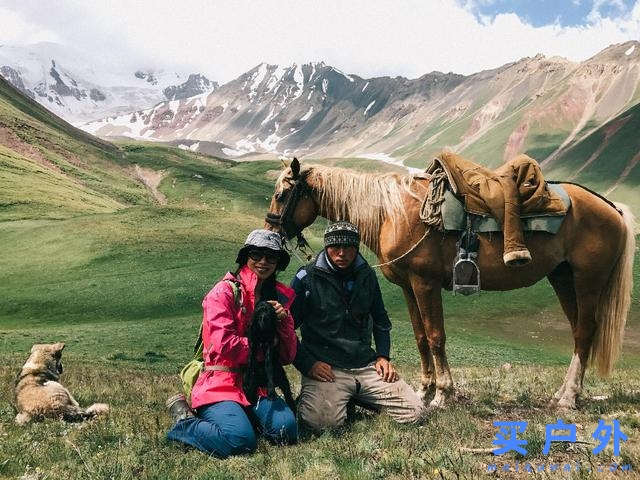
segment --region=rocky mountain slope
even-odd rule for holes
[[[519,151],[528,152],[546,165],[551,165],[574,145],[640,101],[640,42],[633,41],[611,46],[581,64],[557,57],[548,58],[539,55],[468,76],[433,72],[413,80],[400,77],[364,79],[320,63],[283,67],[261,64],[211,93],[172,102],[164,102],[152,108],[87,124],[83,128],[99,136],[122,135],[168,141],[204,142],[225,145],[222,150],[228,157],[265,152],[295,154],[304,157],[361,156],[400,161],[420,168],[434,153],[448,147],[487,165],[496,166]]]
[[[314,63],[281,67],[263,63],[213,92],[175,102],[165,102],[150,109],[86,124],[83,128],[100,136],[121,135],[162,140],[197,140],[222,143],[229,146],[224,150],[229,157],[256,152],[309,152],[319,145],[325,146],[357,136],[377,116],[389,116],[397,121],[416,109],[415,104],[424,104],[441,98],[460,83],[463,76],[433,72],[412,81],[401,77],[365,79],[344,73],[323,63]]]

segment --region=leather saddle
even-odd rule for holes
[[[448,184],[444,194],[444,200],[441,210],[444,230],[463,230],[468,227],[467,214],[472,214],[472,229],[477,232],[491,232],[502,231],[502,220],[506,201],[519,203],[519,213],[524,231],[544,231],[556,234],[571,204],[569,196],[561,185],[546,182],[537,162],[526,155],[520,155],[495,170],[490,170],[455,154],[446,152],[441,154],[432,161],[426,172],[432,175],[440,170],[445,172]],[[515,189],[507,192],[503,189],[504,178],[510,176],[515,183]]]

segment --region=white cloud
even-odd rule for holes
[[[563,56],[573,60],[584,60],[611,44],[640,38],[640,0],[635,5],[634,9],[613,21],[598,14],[583,26],[563,27],[557,24],[534,28],[513,13],[478,20],[471,11],[472,1],[463,6],[453,0],[428,1],[408,0],[401,2],[362,0],[324,0],[320,2],[309,0],[184,0],[180,2],[165,0],[148,1],[132,0],[44,2],[31,0],[8,2],[0,0],[0,9],[14,11],[33,32],[53,32],[65,43],[85,47],[100,55],[104,52],[119,52],[133,63],[188,65],[218,81],[228,81],[263,61],[284,65],[322,60],[346,72],[366,77],[382,75],[401,75],[413,78],[434,70],[469,74],[539,53]],[[0,43],[29,35],[8,37],[4,29],[0,33]]]
[[[0,16],[2,29],[0,35],[0,43],[19,44],[27,44],[47,41],[56,42],[61,40],[57,34],[50,30],[41,28],[37,25],[29,22],[22,18],[22,16],[6,7],[0,6]]]

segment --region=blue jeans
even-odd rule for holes
[[[270,442],[278,444],[291,444],[297,442],[297,425],[295,415],[280,397],[272,398],[261,397],[255,405],[245,408],[235,401],[224,401],[204,406],[198,409],[197,416],[181,420],[174,425],[167,435],[169,439],[187,444],[207,453],[223,458],[233,455],[253,452],[256,448],[256,435],[249,416],[252,416],[257,428]]]

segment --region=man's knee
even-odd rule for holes
[[[401,423],[405,423],[409,424],[414,423],[420,423],[426,418],[427,408],[422,402],[418,402],[410,405],[410,406],[404,414],[400,416],[395,420]]]
[[[414,423],[418,423],[424,420],[427,414],[427,408],[422,399],[417,393],[412,390],[402,398],[400,402],[401,406],[400,408],[391,409],[389,413],[390,413],[393,419],[399,423],[405,423],[409,424]]]
[[[318,431],[337,428],[343,425],[347,417],[346,410],[342,412],[334,408],[317,408],[317,406],[301,403],[299,409],[299,415],[301,420],[308,426],[314,430]]]

